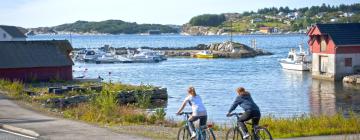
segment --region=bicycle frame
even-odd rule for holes
[[[255,126],[252,125],[254,124],[247,122],[243,122],[245,123],[245,127],[247,127],[249,124],[251,127],[250,131],[250,135],[252,135],[251,139],[252,138],[253,140],[253,136],[254,136],[258,135],[255,133],[257,132]],[[236,114],[237,113],[233,114],[236,116],[237,120],[237,121],[234,126],[236,128],[241,129],[239,123],[240,123],[239,118],[240,120],[240,115],[242,115],[242,113]]]
[[[186,121],[185,126],[186,127],[188,132],[190,133],[188,134],[191,134],[190,129],[189,130],[190,124],[189,117],[191,113],[192,112],[183,112],[185,123]],[[200,126],[200,128],[195,128],[195,133],[197,134],[198,138],[198,140],[202,140],[204,137],[202,131],[203,133],[203,130],[207,129],[207,127],[203,128]]]

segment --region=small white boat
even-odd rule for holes
[[[300,50],[297,53],[295,49],[290,49],[292,50],[288,53],[288,57],[284,59],[281,59],[279,62],[282,67],[282,68],[290,70],[306,71],[310,70],[311,62],[311,58],[309,54],[303,50],[302,45],[299,45]]]
[[[144,63],[154,63],[159,62],[167,59],[166,58],[164,55],[162,55],[158,52],[152,50],[144,49],[138,49],[139,54],[134,54],[133,56],[129,56],[129,60],[130,58],[133,62]]]
[[[98,64],[103,63],[130,63],[133,61],[129,59],[113,53],[107,53],[103,55],[97,58],[96,58],[95,62]]]

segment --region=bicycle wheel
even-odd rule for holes
[[[204,129],[203,131],[201,140],[216,140],[215,135],[212,130],[213,129]]]
[[[254,133],[256,134],[254,140],[273,140],[271,135],[269,131],[264,127],[259,126],[261,127],[257,128],[256,132]]]
[[[232,128],[228,130],[226,134],[226,140],[243,140],[242,137],[242,135],[239,129],[237,128]]]
[[[177,139],[178,140],[191,140],[191,136],[189,132],[188,127],[184,126],[185,127],[181,127],[178,132]]]

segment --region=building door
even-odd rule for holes
[[[320,73],[327,73],[328,71],[328,57],[326,56],[320,56]]]

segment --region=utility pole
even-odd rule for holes
[[[230,21],[230,41],[232,44],[233,40],[233,32],[232,34],[233,30],[232,32],[233,24],[231,19]]]

